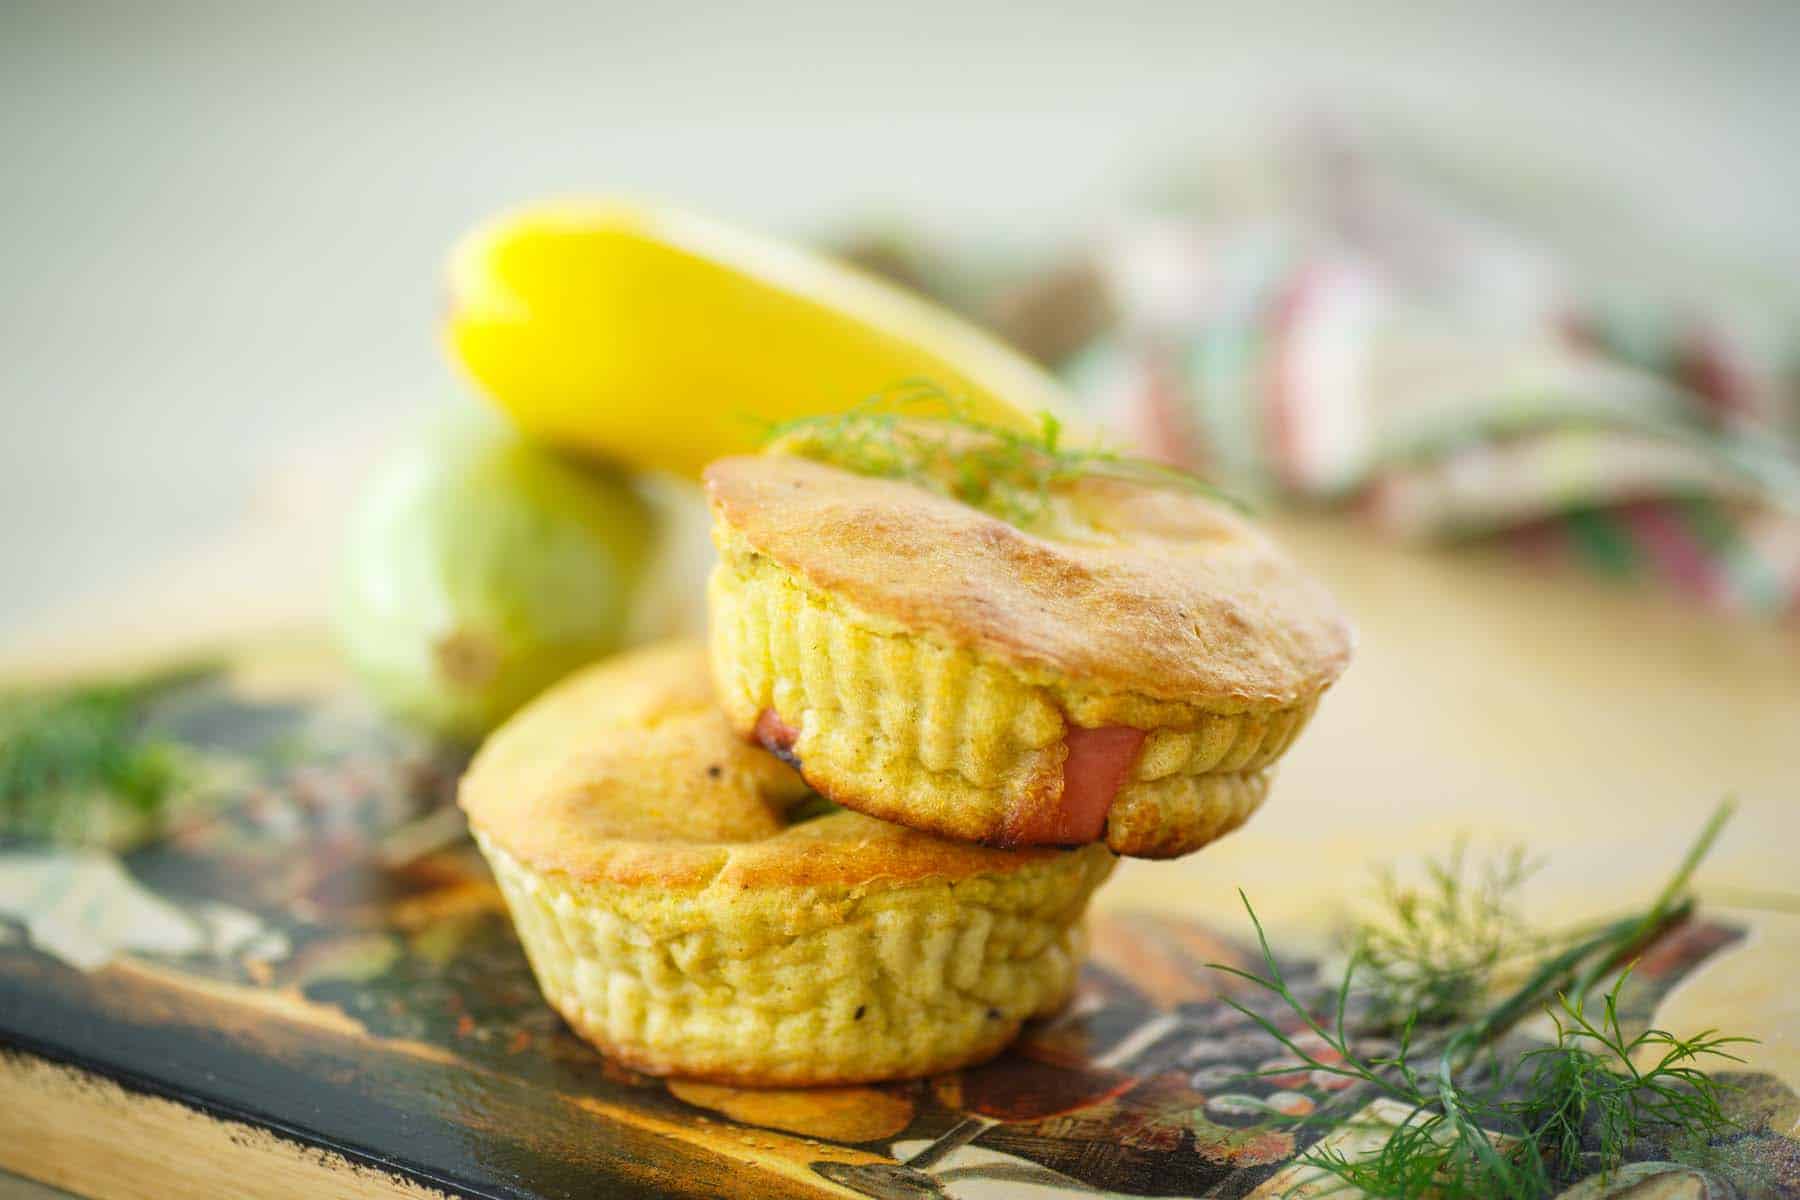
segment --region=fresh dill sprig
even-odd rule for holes
[[[1397,1104],[1405,1115],[1398,1122],[1378,1124],[1375,1149],[1353,1155],[1325,1141],[1314,1144],[1299,1161],[1345,1186],[1375,1197],[1533,1200],[1596,1169],[1607,1175],[1620,1165],[1632,1141],[1654,1126],[1708,1137],[1731,1125],[1720,1104],[1721,1087],[1699,1068],[1702,1060],[1736,1060],[1727,1047],[1750,1039],[1722,1037],[1713,1030],[1685,1039],[1654,1029],[1626,1038],[1617,1005],[1626,974],[1605,994],[1599,1018],[1589,1017],[1586,999],[1605,975],[1625,965],[1650,942],[1692,914],[1688,883],[1732,810],[1728,803],[1716,810],[1668,883],[1645,910],[1568,938],[1536,965],[1522,985],[1478,1014],[1430,1031],[1414,1009],[1397,1026],[1397,1048],[1388,1054],[1363,1055],[1348,1030],[1347,1014],[1364,959],[1353,950],[1336,994],[1335,1014],[1322,1018],[1294,993],[1284,977],[1253,908],[1244,897],[1263,961],[1261,972],[1216,963],[1213,968],[1271,993],[1299,1019],[1303,1034],[1290,1034],[1270,1017],[1227,996],[1228,1002],[1278,1041],[1293,1060],[1259,1074],[1286,1074],[1300,1068],[1344,1079],[1352,1086],[1295,1123],[1322,1126],[1378,1098]],[[1523,1018],[1551,1005],[1557,1040],[1507,1067],[1498,1061],[1495,1044]]]
[[[1425,1026],[1469,1016],[1487,999],[1495,973],[1503,963],[1535,943],[1518,910],[1518,892],[1539,866],[1517,845],[1479,862],[1472,859],[1466,839],[1459,839],[1445,858],[1425,860],[1422,884],[1405,886],[1391,868],[1376,872],[1376,914],[1354,926],[1346,939],[1363,967],[1363,981],[1378,1022],[1395,1027],[1410,1018]]]
[[[841,413],[804,417],[767,426],[765,443],[768,449],[824,462],[862,475],[903,480],[950,497],[1025,529],[1042,524],[1050,515],[1055,489],[1083,477],[1105,477],[1203,494],[1241,510],[1244,505],[1198,477],[1174,467],[1105,449],[1070,446],[1064,443],[1062,423],[1052,414],[1041,413],[1035,430],[1009,428],[975,418],[968,405],[930,381],[906,381]]]
[[[0,837],[106,842],[151,827],[175,795],[194,780],[194,759],[185,748],[146,729],[147,703],[175,684],[195,677],[196,670],[184,670],[129,682],[100,684],[0,695]]]
[[[1627,1039],[1618,1014],[1619,995],[1630,973],[1627,969],[1603,998],[1599,1020],[1589,1017],[1586,997],[1559,996],[1550,1014],[1557,1031],[1555,1044],[1526,1053],[1523,1064],[1532,1068],[1523,1099],[1510,1104],[1507,1111],[1533,1134],[1548,1166],[1560,1174],[1574,1175],[1586,1164],[1583,1149],[1590,1130],[1595,1132],[1594,1166],[1607,1175],[1622,1165],[1624,1152],[1651,1125],[1681,1130],[1695,1137],[1709,1138],[1729,1126],[1719,1103],[1720,1085],[1694,1064],[1709,1057],[1741,1061],[1725,1048],[1754,1039],[1721,1036],[1712,1028],[1685,1039],[1654,1027]],[[1647,1066],[1639,1067],[1638,1058],[1654,1056]]]

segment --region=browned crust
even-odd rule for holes
[[[750,1088],[821,1087],[904,1081],[927,1077],[980,1064],[997,1056],[1020,1035],[1026,1019],[995,1020],[993,1036],[966,1051],[927,1059],[895,1069],[841,1070],[824,1061],[814,1061],[792,1072],[746,1071],[694,1069],[676,1056],[660,1055],[613,1041],[600,1034],[575,1011],[545,997],[573,1030],[607,1057],[635,1071],[647,1075]],[[1072,984],[1058,1003],[1041,1017],[1063,1008],[1074,989]]]
[[[662,889],[816,887],[858,888],[1009,873],[1063,853],[1049,849],[1012,852],[943,839],[847,811],[788,826],[782,813],[809,791],[795,771],[734,734],[712,700],[705,652],[698,643],[680,642],[635,653],[586,669],[534,702],[493,735],[481,749],[459,786],[459,801],[474,826],[525,865],[577,879]]]
[[[1265,801],[1273,775],[1273,767],[1250,772],[1201,776],[1195,782],[1204,797],[1199,804],[1181,805],[1163,801],[1137,801],[1128,794],[1115,803],[1109,815],[1104,840],[1112,853],[1143,859],[1169,859],[1187,855],[1242,827]]]
[[[1316,695],[1340,675],[1348,661],[1353,635],[1329,594],[1249,524],[1222,506],[1197,495],[1112,479],[1086,478],[1067,486],[1061,495],[1094,534],[1077,542],[1035,536],[963,504],[906,483],[860,476],[801,458],[768,455],[725,458],[709,466],[704,477],[714,513],[756,551],[869,613],[1030,671],[1049,671],[1070,680],[1171,701],[1285,706]]]
[[[1060,774],[1052,776],[1051,771],[1061,768],[1059,763],[1037,771],[1030,785],[1011,797],[1003,822],[995,833],[983,840],[987,844],[1006,849],[1017,849],[1033,845],[1057,844],[1053,838],[1031,836],[1031,832],[1056,819],[1061,808],[1063,783]]]

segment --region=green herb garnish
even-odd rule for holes
[[[1431,987],[1417,993],[1418,1005],[1398,1023],[1396,1049],[1379,1055],[1359,1053],[1346,1019],[1370,939],[1360,939],[1346,966],[1331,1019],[1322,1019],[1290,988],[1269,946],[1262,925],[1245,899],[1263,959],[1261,973],[1218,963],[1214,968],[1273,994],[1301,1023],[1305,1032],[1291,1035],[1269,1017],[1231,998],[1225,1000],[1274,1037],[1303,1069],[1347,1079],[1354,1085],[1297,1123],[1323,1125],[1378,1098],[1398,1104],[1407,1115],[1396,1124],[1380,1126],[1381,1144],[1373,1151],[1355,1156],[1320,1142],[1298,1160],[1338,1182],[1374,1197],[1432,1197],[1447,1200],[1524,1199],[1544,1196],[1596,1170],[1605,1176],[1618,1168],[1633,1141],[1655,1127],[1704,1140],[1731,1126],[1719,1102],[1723,1088],[1700,1069],[1702,1061],[1738,1061],[1727,1047],[1749,1041],[1708,1031],[1685,1039],[1655,1028],[1627,1038],[1617,1006],[1634,955],[1692,913],[1688,882],[1731,812],[1722,804],[1660,894],[1644,911],[1545,943],[1549,947],[1516,989],[1472,1015],[1432,1029],[1421,1014],[1441,996]],[[1510,1068],[1502,1065],[1494,1047],[1521,1019],[1548,1010],[1556,1030],[1554,1043],[1529,1052]],[[1625,967],[1593,1015],[1589,999],[1605,975]],[[1485,935],[1462,960],[1492,967]],[[1496,876],[1503,893],[1516,872]],[[1261,1074],[1284,1074],[1298,1068],[1284,1065]],[[1386,986],[1375,970],[1374,990]]]
[[[153,827],[177,794],[195,781],[195,757],[184,747],[147,729],[146,706],[159,694],[197,674],[186,670],[130,682],[100,684],[0,696],[0,836],[105,843],[128,840]]]
[[[1466,840],[1459,840],[1446,857],[1424,862],[1425,881],[1418,887],[1403,886],[1392,870],[1377,872],[1377,915],[1356,925],[1346,939],[1358,955],[1377,1021],[1395,1029],[1409,1019],[1427,1026],[1470,1016],[1487,994],[1496,971],[1537,943],[1517,910],[1518,891],[1538,866],[1516,845],[1479,864],[1472,860]]]
[[[1171,466],[1101,448],[1065,446],[1062,425],[1051,413],[1040,414],[1036,430],[1010,429],[975,418],[966,404],[929,381],[910,381],[841,413],[800,418],[772,425],[766,430],[769,449],[834,465],[861,475],[903,480],[950,497],[1025,529],[1045,523],[1057,488],[1084,477],[1106,477],[1203,494],[1243,511],[1244,505],[1198,477]]]
[[[1730,1126],[1719,1104],[1719,1086],[1694,1064],[1708,1057],[1738,1061],[1725,1047],[1754,1039],[1719,1036],[1711,1029],[1684,1040],[1655,1027],[1626,1038],[1618,1014],[1619,995],[1629,973],[1629,968],[1602,998],[1603,1009],[1597,1021],[1589,1015],[1586,1000],[1560,994],[1551,1015],[1558,1033],[1554,1045],[1527,1053],[1524,1064],[1532,1071],[1522,1100],[1513,1103],[1510,1112],[1531,1133],[1553,1174],[1574,1177],[1585,1166],[1584,1145],[1589,1129],[1597,1131],[1597,1167],[1607,1175],[1622,1165],[1623,1151],[1649,1127],[1658,1125],[1707,1139]],[[1651,1055],[1645,1067],[1634,1060]]]

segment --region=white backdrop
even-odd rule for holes
[[[0,572],[0,644],[28,636],[63,610],[236,523],[282,456],[394,428],[457,390],[434,345],[437,264],[451,238],[486,211],[547,191],[631,187],[794,233],[841,226],[857,215],[897,218],[957,239],[1051,244],[1118,210],[1164,167],[1243,138],[1295,104],[1352,101],[1464,156],[1576,179],[1576,190],[1629,197],[1654,254],[1663,239],[1780,271],[1800,264],[1799,6],[1791,3],[1251,4],[1115,2],[1083,6],[922,0],[879,6],[818,0],[551,7],[514,4],[25,4],[0,0]]]

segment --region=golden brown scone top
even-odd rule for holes
[[[473,827],[536,870],[558,871],[578,879],[672,887],[822,885],[845,886],[1003,873],[1063,851],[1006,852],[937,838],[844,810],[791,825],[784,814],[812,794],[794,769],[733,735],[714,702],[704,648],[685,641],[643,650],[585,669],[543,695],[491,736],[479,751],[460,785],[459,800]]]
[[[1086,476],[1056,491],[1052,533],[1040,536],[908,482],[862,476],[800,457],[765,455],[724,458],[707,467],[704,480],[715,515],[755,551],[867,612],[1028,670],[1047,670],[1079,683],[1167,700],[1249,706],[1290,704],[1319,693],[1348,665],[1352,630],[1328,592],[1246,521],[1219,503],[1189,492],[1113,478]]]

